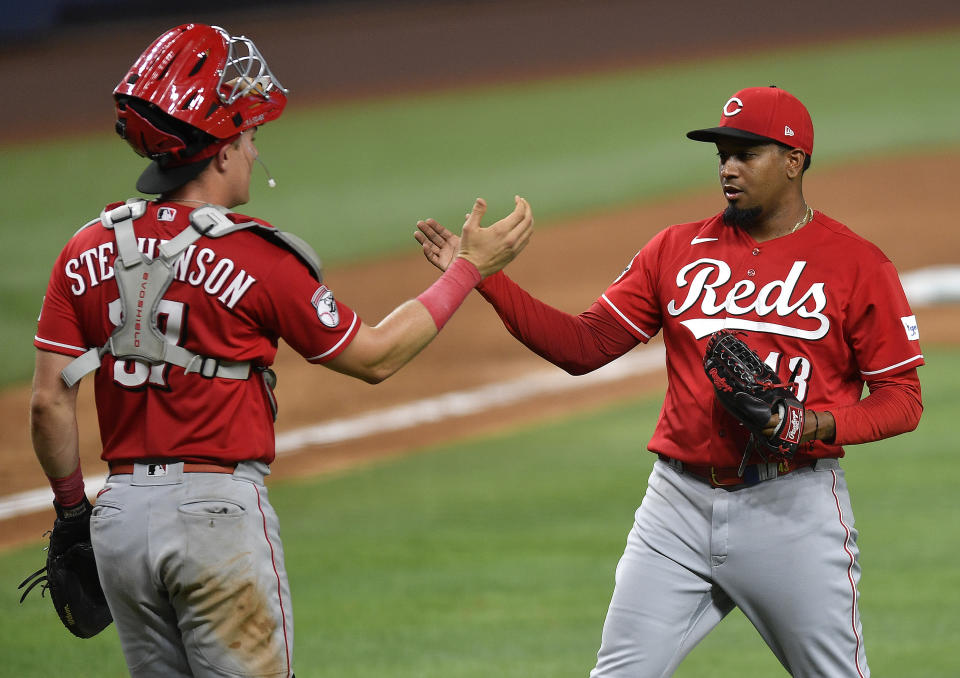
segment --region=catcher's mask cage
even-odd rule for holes
[[[286,104],[286,90],[275,77],[254,42],[245,36],[231,36],[223,28],[201,24],[185,24],[169,30],[157,38],[139,57],[114,90],[117,117],[116,130],[139,155],[150,158],[163,168],[193,163],[212,156],[225,143],[235,140],[241,132],[279,118]]]

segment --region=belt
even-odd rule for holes
[[[788,474],[797,469],[816,466],[816,460],[807,460],[799,461],[789,460],[777,463],[765,463],[746,466],[742,475],[738,475],[738,467],[717,467],[709,465],[690,464],[659,454],[659,458],[680,473],[686,473],[717,488],[733,488],[754,485],[760,482]]]
[[[183,462],[183,473],[210,473],[233,474],[237,464],[199,463]],[[165,466],[166,464],[181,463],[174,460],[168,460],[165,462],[142,462],[109,464],[110,475],[132,474],[136,463],[155,466]]]

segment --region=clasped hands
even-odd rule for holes
[[[486,202],[481,198],[477,198],[470,213],[466,214],[460,237],[456,235],[433,219],[419,220],[414,237],[421,244],[424,257],[443,272],[456,257],[462,257],[476,266],[482,276],[486,277],[502,269],[524,249],[532,235],[534,221],[530,204],[523,198],[515,195],[515,208],[511,213],[488,227],[481,227],[480,222],[487,209]]]

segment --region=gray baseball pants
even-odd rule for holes
[[[742,610],[791,676],[866,678],[869,674],[862,637],[857,588],[860,577],[856,531],[844,474],[836,460],[820,460],[814,468],[803,468],[777,478],[734,490],[716,488],[659,460],[655,464],[616,573],[616,584],[604,625],[598,659],[590,678],[652,678],[672,675],[682,660],[735,606]]]
[[[268,500],[264,480],[270,469],[263,463],[241,462],[233,474],[183,472],[182,464],[167,464],[160,474],[154,465],[136,464],[133,474],[111,475],[97,501],[91,520],[91,533],[100,578],[112,613],[130,674],[136,678],[219,677],[283,677],[292,675],[293,622],[290,595],[276,515]]]

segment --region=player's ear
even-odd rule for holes
[[[795,179],[801,176],[803,172],[806,155],[800,148],[793,148],[791,149],[784,149],[785,170],[789,179]]]
[[[214,156],[211,162],[220,172],[226,172],[227,164],[232,157],[237,153],[237,149],[231,144],[224,144],[217,152]]]

